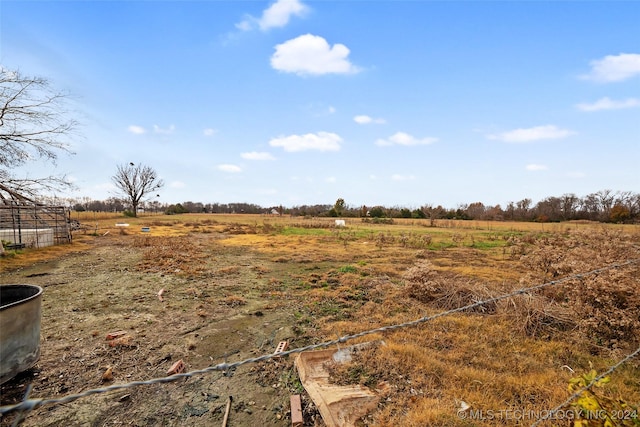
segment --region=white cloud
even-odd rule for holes
[[[289,73],[294,73],[300,75],[320,75],[333,73],[338,74],[351,74],[356,73],[360,70],[348,60],[350,51],[344,44],[335,44],[332,48],[324,38],[310,34],[306,34],[290,40],[275,46],[275,52],[271,58],[271,66],[277,70]]]
[[[622,81],[640,74],[640,54],[630,54],[622,53],[618,55],[608,55],[601,59],[590,62],[591,70],[588,74],[581,76],[583,79],[606,83]]]
[[[549,168],[545,165],[537,164],[528,164],[530,165],[526,165],[526,170],[529,171],[539,171],[546,170]]]
[[[394,181],[403,181],[414,180],[417,178],[413,175],[407,175],[395,174],[391,176],[391,179]]]
[[[297,0],[278,0],[262,13],[263,15],[259,22],[260,29],[263,31],[273,27],[283,27],[288,23],[291,16],[294,15],[300,17],[304,15],[308,11],[308,7],[299,1]]]
[[[146,129],[140,126],[135,125],[131,125],[128,127],[128,131],[134,134],[139,135],[146,133]]]
[[[203,131],[203,135],[209,137],[213,136],[218,133],[218,131],[217,129],[209,128],[205,128]]]
[[[589,112],[605,110],[611,110],[631,108],[635,107],[640,106],[640,100],[635,98],[629,98],[625,100],[615,101],[617,100],[612,100],[608,97],[604,97],[593,103],[581,103],[576,105],[576,109],[577,108],[582,111]]]
[[[171,134],[175,131],[175,127],[174,125],[170,125],[169,128],[164,129],[159,127],[158,125],[154,125],[153,127],[154,129],[154,133],[160,134],[164,134],[166,135]]]
[[[315,134],[292,135],[275,138],[269,141],[269,145],[273,147],[281,147],[288,152],[294,152],[310,150],[327,151],[339,151],[342,139],[338,134],[327,132],[319,132]]]
[[[238,29],[245,32],[254,29],[256,25],[261,31],[266,31],[272,28],[277,28],[286,26],[292,16],[302,17],[308,12],[309,8],[298,0],[278,0],[263,11],[261,18],[256,18],[252,16],[248,16],[242,21],[234,26]]]
[[[375,143],[376,145],[383,146],[399,145],[406,146],[427,145],[438,141],[438,139],[433,137],[427,137],[420,139],[416,138],[413,136],[403,132],[398,132],[387,139],[378,139]]]
[[[232,173],[238,173],[242,171],[242,170],[239,166],[230,164],[221,164],[217,166],[218,170],[225,172]]]
[[[241,153],[241,157],[248,160],[275,160],[275,159],[270,153],[266,152],[254,152],[256,151],[252,152]]]
[[[256,21],[254,20],[256,19],[249,16],[247,18],[239,23],[235,24],[236,28],[242,31],[249,31],[253,28],[252,21]]]
[[[554,125],[545,125],[529,128],[521,128],[497,134],[486,135],[486,138],[493,140],[498,140],[506,142],[521,143],[547,139],[558,139],[567,137],[576,133],[566,129],[561,129]]]
[[[367,115],[358,115],[353,118],[353,119],[356,123],[361,124],[368,124],[373,123],[378,124],[382,124],[386,123],[386,120],[382,118],[375,118],[375,119]]]
[[[329,106],[328,109],[328,114],[334,114],[336,112],[336,108],[332,106]]]
[[[330,183],[336,183],[337,181],[338,180],[334,177],[327,177],[325,180],[325,182]]]
[[[172,181],[169,185],[170,188],[179,189],[185,188],[186,186],[186,184],[184,182],[180,181]]]

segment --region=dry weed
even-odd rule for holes
[[[245,305],[247,304],[247,300],[244,297],[236,295],[229,295],[220,300],[220,303],[231,307],[235,307]]]
[[[563,313],[559,317],[563,320],[558,326],[567,325],[568,316],[572,317],[571,322],[575,323],[582,337],[591,337],[591,344],[600,347],[614,348],[631,345],[637,342],[640,335],[640,296],[637,279],[640,275],[640,266],[637,262],[620,268],[611,269],[546,288],[536,298],[543,299],[536,304]],[[522,259],[528,269],[528,273],[521,281],[525,285],[551,280],[573,274],[590,271],[605,266],[640,258],[640,248],[637,244],[638,237],[602,227],[600,231],[579,232],[573,231],[564,235],[555,235],[542,238],[534,250]]]
[[[498,312],[506,317],[512,325],[522,333],[529,336],[542,336],[558,331],[572,330],[576,324],[575,315],[572,310],[555,303],[542,295],[538,294],[525,293],[506,299],[498,301]]]
[[[421,302],[429,304],[440,309],[449,310],[469,305],[491,298],[496,292],[485,285],[464,277],[445,272],[437,271],[429,261],[422,261],[404,272],[403,278],[407,295]],[[470,311],[482,313],[493,313],[496,309],[495,302],[474,307]]]

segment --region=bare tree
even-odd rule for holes
[[[34,201],[43,191],[59,189],[72,185],[64,178],[52,176],[31,178],[16,177],[15,170],[30,161],[42,159],[55,163],[59,151],[70,152],[68,139],[77,125],[76,121],[68,118],[65,106],[67,95],[54,90],[45,78],[23,76],[20,72],[12,71],[0,66],[0,203],[6,203],[11,200]]]
[[[118,189],[125,197],[131,205],[133,216],[137,216],[138,205],[142,202],[149,199],[152,193],[160,189],[165,184],[158,176],[155,170],[148,166],[140,164],[129,163],[125,165],[118,165],[116,173],[112,178],[113,182]]]

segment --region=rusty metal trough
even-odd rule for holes
[[[40,357],[41,302],[43,290],[39,286],[20,284],[16,285],[0,285],[0,384],[7,382],[19,373],[33,367]]]

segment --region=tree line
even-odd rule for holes
[[[142,212],[173,214],[188,213],[255,214],[324,217],[443,219],[470,220],[555,222],[577,220],[584,220],[619,223],[631,223],[640,222],[640,192],[602,190],[580,197],[572,193],[547,197],[535,203],[529,198],[507,203],[504,207],[500,205],[486,205],[481,202],[460,205],[454,208],[447,208],[440,205],[425,204],[417,208],[397,206],[350,206],[341,198],[333,204],[302,205],[289,207],[280,205],[266,207],[250,203],[207,203],[188,201],[175,204],[162,203],[157,200],[141,202],[137,209]],[[114,196],[105,200],[93,200],[87,197],[78,199],[70,198],[66,199],[48,200],[49,203],[62,204],[76,211],[123,212],[132,209],[129,201]]]

